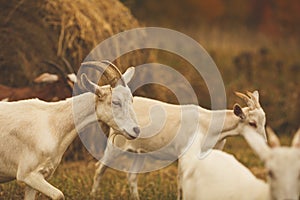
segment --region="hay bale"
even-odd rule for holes
[[[117,0],[58,0],[54,1],[50,0],[14,0],[10,1],[2,1],[0,9],[0,41],[1,45],[0,54],[0,84],[15,86],[25,86],[31,83],[37,75],[45,71],[54,73],[56,72],[42,61],[50,61],[56,63],[66,72],[71,71],[70,66],[77,71],[81,63],[90,51],[98,44],[107,38],[117,33],[140,26],[137,20],[131,15],[130,11]],[[73,160],[86,158],[87,154],[78,137],[65,154],[65,159],[69,159]],[[121,71],[124,71],[127,66],[143,63],[144,57],[138,56],[142,54],[137,52],[133,55],[118,59],[115,63],[122,62],[122,66]],[[67,63],[71,64],[68,67]]]
[[[39,73],[52,70],[42,62],[45,61],[53,61],[65,67],[64,71],[70,71],[63,60],[67,60],[71,66],[77,70],[80,64],[89,52],[99,43],[110,36],[128,29],[139,27],[138,21],[131,15],[130,11],[117,0],[58,0],[54,1],[48,0],[42,0],[38,1],[32,0],[14,0],[1,2],[0,15],[0,41],[1,45],[0,54],[0,83],[4,83],[8,85],[17,86],[28,85]],[[127,64],[127,61],[122,60],[122,66],[126,67],[130,65],[138,63],[139,58],[137,56]]]

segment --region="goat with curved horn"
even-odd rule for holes
[[[29,200],[34,200],[38,191],[53,199],[60,200],[65,199],[62,192],[47,181],[52,175],[59,164],[65,151],[78,135],[78,131],[80,131],[92,123],[101,121],[117,131],[129,140],[139,137],[140,130],[133,107],[131,90],[127,87],[123,87],[99,86],[93,82],[84,73],[80,75],[81,81],[88,92],[54,103],[45,102],[38,99],[34,99],[11,102],[0,102],[0,150],[1,154],[0,159],[0,183],[16,180],[24,183],[26,188],[24,199]],[[132,78],[135,68],[131,68],[123,74],[124,80],[128,81]]]
[[[40,75],[33,80],[32,80],[35,84],[29,86],[21,87],[9,87],[4,85],[0,85],[0,99],[9,98],[9,101],[13,101],[25,99],[38,98],[45,101],[55,101],[59,100],[64,99],[71,96],[72,94],[75,79],[72,80],[66,76],[68,76],[57,64],[52,61],[42,61],[41,64],[45,65],[49,68],[50,67],[54,69],[56,73],[52,74],[46,72]],[[42,83],[48,83],[46,84],[40,84]]]
[[[122,96],[131,94],[131,99],[129,99],[130,103],[127,104],[132,105],[132,101],[133,98],[130,89],[127,85],[127,84],[133,77],[135,70],[134,66],[129,68],[122,74],[121,73],[117,67],[110,62],[108,61],[87,61],[89,62],[84,62],[80,65],[83,67],[86,67],[94,69],[103,73],[101,74],[106,77],[109,82],[106,84],[110,85],[110,87],[112,90],[113,96],[110,103],[114,105],[113,108],[113,112],[115,113],[115,117],[114,119],[119,125],[122,129],[129,133],[133,131],[134,133],[132,134],[139,134],[140,130],[139,128],[134,128],[136,129],[132,130],[131,127],[135,123],[131,123],[127,122],[126,124],[122,123],[122,121],[124,119],[118,118],[120,112],[122,112],[122,102],[119,100],[123,98]],[[134,116],[135,115],[133,110],[127,110],[127,111],[130,116]],[[108,66],[107,66],[103,63],[107,63],[110,65]],[[81,93],[81,88],[77,91]],[[81,79],[81,85],[84,84]],[[75,92],[76,94],[76,90],[75,88]]]
[[[103,75],[108,81],[113,88],[119,84],[120,84],[125,87],[127,85],[124,79],[123,78],[121,73],[117,67],[111,62],[107,60],[103,60],[101,61],[88,61],[81,64],[81,66],[85,67],[89,67],[97,70],[103,73]],[[120,79],[120,83],[119,81]]]
[[[67,70],[68,70],[70,74],[73,74],[74,73],[75,75],[76,71],[73,67],[72,67],[70,63],[66,58],[63,57],[61,58],[65,65]]]
[[[62,80],[66,86],[67,86],[71,93],[72,93],[73,88],[74,84],[73,83],[71,84],[69,83],[68,76],[57,64],[51,61],[46,60],[48,61],[43,61],[43,63],[47,64],[53,68],[55,69],[62,79]]]
[[[256,108],[260,108],[261,107],[259,103],[259,93],[256,91],[255,91],[252,93],[248,91],[247,90],[247,94],[251,99]]]
[[[145,154],[150,152],[154,152],[147,155],[155,159],[161,159],[165,161],[169,158],[173,158],[181,154],[191,151],[195,154],[199,154],[199,152],[204,151],[203,139],[209,135],[217,135],[219,138],[217,147],[222,148],[225,144],[225,139],[228,137],[242,134],[247,126],[256,130],[258,134],[262,136],[266,139],[265,128],[266,118],[263,108],[242,107],[236,103],[232,110],[208,110],[196,105],[175,105],[148,98],[134,96],[133,101],[133,107],[138,119],[141,130],[140,137],[133,141],[127,140],[121,136],[116,137],[112,129],[109,134],[109,141],[105,150],[104,157],[96,164],[97,168],[95,172],[93,185],[91,193],[92,195],[96,194],[105,171],[115,159],[119,157],[119,152],[115,151],[112,147],[116,146],[121,150],[139,153],[143,152]],[[143,168],[148,164],[140,161],[143,159],[138,159],[128,168],[132,173],[128,173],[128,180],[132,198],[138,200],[139,198],[137,182],[137,173],[150,168]],[[209,131],[209,126],[216,120],[221,122],[224,112],[226,116],[221,132],[215,130]],[[152,107],[160,107],[164,112],[163,116],[158,112],[151,113]],[[178,176],[178,200],[181,197],[180,176]],[[247,102],[252,102],[250,98],[244,94],[238,93],[242,97],[249,101]],[[189,142],[194,140],[189,149],[185,151],[185,147]],[[164,149],[158,157],[154,155],[159,150]],[[181,170],[179,166],[177,174],[181,174]],[[181,130],[184,135],[179,137]],[[196,133],[194,127],[198,127]],[[179,156],[179,164],[182,157]],[[214,120],[211,116],[217,117]],[[161,148],[168,146],[168,148]]]
[[[236,96],[237,96],[246,102],[247,106],[254,108],[255,105],[254,104],[252,99],[248,96],[244,94],[239,92],[235,92]]]

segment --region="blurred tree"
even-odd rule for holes
[[[295,34],[299,33],[300,29],[300,5],[300,1],[298,0],[274,0],[276,4],[274,8],[278,22],[280,26],[280,29],[288,34]]]
[[[298,0],[234,0],[212,0],[208,1],[204,0],[188,0],[184,1],[176,0],[166,0],[162,1],[156,0],[147,1],[135,0],[121,0],[125,5],[129,7],[137,18],[147,22],[148,25],[165,26],[175,28],[195,27],[200,24],[209,24],[210,26],[215,25],[223,27],[233,28],[246,27],[254,30],[258,30],[273,36],[279,36],[282,34],[293,34],[295,35],[300,32],[300,1]]]
[[[253,1],[249,0],[243,0],[245,1],[236,0],[223,0],[225,8],[225,12],[223,16],[222,15],[222,20],[220,21],[224,26],[224,23],[227,27],[228,25],[232,26],[235,26],[239,24],[245,24],[246,20],[247,21],[250,14],[251,2]]]
[[[213,0],[207,1],[191,0],[187,0],[186,3],[187,4],[189,5],[191,13],[188,13],[195,19],[201,17],[210,22],[214,21],[224,15],[225,8],[224,5],[224,1],[222,0]]]

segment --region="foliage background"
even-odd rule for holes
[[[121,0],[124,4],[130,8],[133,14],[139,21],[148,26],[163,26],[184,32],[198,41],[212,56],[223,76],[228,97],[228,106],[231,107],[236,102],[236,98],[233,94],[234,91],[259,90],[261,97],[261,103],[267,114],[268,124],[278,132],[282,134],[290,134],[299,127],[300,111],[300,62],[299,58],[300,48],[299,44],[300,22],[300,2],[296,0],[215,0],[208,1],[196,0],[166,0],[162,1],[156,0],[149,1],[131,0]],[[191,80],[196,90],[200,104],[205,107],[209,107],[210,101],[204,83],[196,83]],[[184,68],[184,65],[172,62],[171,66]]]

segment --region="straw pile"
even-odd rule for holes
[[[54,1],[50,0],[12,0],[1,2],[0,15],[0,41],[1,45],[0,54],[0,83],[8,85],[19,86],[26,85],[31,82],[39,74],[43,71],[51,71],[51,69],[42,62],[45,61],[52,61],[58,64],[62,67],[64,71],[71,71],[70,66],[77,70],[80,64],[89,52],[99,43],[110,36],[125,30],[131,29],[139,26],[138,21],[131,15],[130,11],[117,0],[58,0]],[[127,61],[122,60],[122,64],[125,68],[129,65],[137,64],[139,59],[136,55],[134,60],[130,59],[130,63],[126,63]]]
[[[51,67],[44,63],[44,61],[50,61],[57,64],[65,72],[70,72],[74,69],[77,73],[80,64],[91,50],[102,41],[117,33],[137,27],[140,27],[138,21],[131,15],[130,11],[117,0],[38,0],[16,0],[6,1],[2,0],[0,10],[0,84],[3,84],[17,87],[30,85],[36,76],[43,72],[55,72]],[[74,160],[86,157],[87,155],[80,141],[76,139],[67,152],[64,158]],[[120,70],[124,71],[126,67],[144,62],[139,52],[132,56],[125,56],[122,59],[122,66]],[[116,61],[117,65],[121,61]]]

